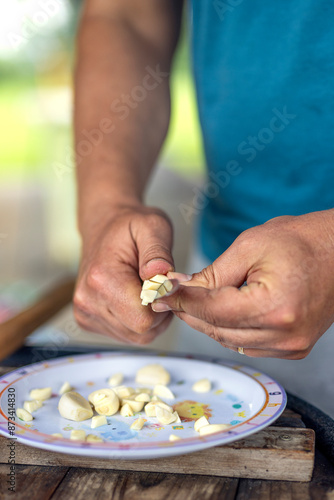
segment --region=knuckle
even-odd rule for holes
[[[74,314],[80,316],[78,315],[85,314],[89,314],[89,310],[88,303],[85,298],[85,295],[79,290],[77,290],[74,295],[73,300],[73,306]]]
[[[161,243],[155,243],[151,245],[144,251],[143,258],[144,262],[148,262],[152,260],[158,256],[161,257],[165,255],[169,255],[170,253],[169,249],[166,247]]]
[[[292,356],[298,356],[293,358],[295,359],[302,359],[306,357],[310,351],[311,350],[311,346],[310,342],[308,338],[304,336],[300,336],[292,338],[288,344],[288,349],[292,352]]]
[[[91,329],[90,328],[88,323],[87,318],[84,317],[80,311],[76,310],[76,308],[75,307],[73,311],[74,317],[75,319],[80,328],[87,330]]]
[[[143,335],[150,331],[152,327],[152,322],[153,322],[152,318],[148,317],[149,318],[143,317],[141,317],[136,323],[135,328],[135,333],[145,336]]]
[[[105,274],[102,269],[100,265],[96,265],[91,266],[86,279],[88,287],[92,289],[100,289],[103,284],[105,278]]]
[[[287,355],[287,359],[294,360],[298,360],[305,359],[310,352],[311,350],[311,348],[306,348],[308,349],[301,350],[294,352],[292,352],[288,357]]]
[[[274,314],[272,318],[272,322],[273,326],[278,327],[282,329],[294,329],[298,325],[299,325],[302,319],[302,315],[301,310],[293,305],[287,305],[289,306],[280,307]]]
[[[193,280],[200,281],[204,281],[204,282],[209,288],[216,289],[218,286],[214,269],[212,264],[211,264],[205,268],[199,273],[194,273],[193,276]]]
[[[171,221],[169,217],[164,211],[157,207],[153,207],[153,212],[147,215],[149,223],[150,222],[152,222],[154,228],[160,229],[161,225],[161,224],[165,224],[169,226],[171,226]]]

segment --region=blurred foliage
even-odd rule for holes
[[[51,30],[39,32],[19,51],[15,51],[8,57],[0,59],[0,107],[1,111],[0,134],[1,141],[0,156],[0,176],[2,180],[42,177],[49,175],[52,162],[63,160],[65,149],[71,145],[71,130],[70,119],[71,73],[75,33],[81,2],[77,0],[71,0],[72,12],[68,22]],[[200,172],[204,163],[201,139],[197,115],[196,102],[191,78],[189,53],[186,33],[184,29],[174,63],[171,83],[172,99],[172,113],[170,129],[162,154],[161,162],[187,176]]]

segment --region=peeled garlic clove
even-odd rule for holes
[[[143,418],[139,418],[135,420],[130,427],[133,430],[141,430],[143,428],[145,421]]]
[[[94,405],[94,409],[99,415],[103,415],[110,416],[114,414],[118,411],[120,403],[117,395],[115,391],[111,389],[108,388],[104,389],[100,389],[93,392],[88,396],[89,401]]]
[[[155,417],[156,415],[156,405],[153,403],[149,403],[145,405],[145,414],[149,417]]]
[[[157,291],[153,290],[143,290],[140,295],[140,297],[142,300],[142,305],[148,305],[148,303],[152,303],[157,297]]]
[[[172,282],[169,279],[165,281],[163,285],[164,285],[164,287],[166,290],[166,292],[170,292],[172,290],[173,286]]]
[[[121,373],[117,373],[113,375],[108,379],[108,384],[113,387],[120,386],[120,384],[122,384],[124,377],[125,376]]]
[[[23,408],[17,408],[16,411],[16,416],[23,421],[27,422],[33,420],[33,417],[30,412]]]
[[[226,430],[231,427],[229,424],[210,424],[202,427],[200,427],[199,432],[200,436],[202,436],[207,435]]]
[[[175,399],[175,397],[171,390],[167,387],[166,386],[161,384],[156,384],[158,385],[155,385],[153,392],[154,395],[162,397],[169,399]]]
[[[162,401],[158,396],[154,395],[153,397],[152,395],[151,401],[154,402],[162,402]]]
[[[98,436],[92,434],[88,434],[86,438],[86,441],[89,442],[104,442],[102,438]]]
[[[174,287],[170,280],[166,276],[162,275],[157,275],[149,279],[144,281],[141,292],[140,297],[142,300],[142,305],[146,306],[150,303],[155,302],[153,301],[162,297]]]
[[[157,407],[160,407],[169,412],[169,413],[173,413],[173,408],[166,403],[162,401],[159,401],[155,403],[156,408]]]
[[[174,434],[170,434],[169,439],[169,441],[177,441],[182,439],[178,436]]]
[[[51,397],[52,393],[52,388],[50,387],[45,387],[47,388],[34,389],[30,391],[30,399],[33,400],[43,401],[48,399]]]
[[[120,412],[121,416],[126,417],[134,416],[134,413],[132,409],[128,403],[125,403],[121,408]]]
[[[162,365],[158,364],[151,364],[143,367],[137,371],[136,378],[136,382],[140,384],[147,385],[158,385],[156,384],[169,385],[171,378],[169,373]]]
[[[173,414],[175,418],[175,423],[181,423],[181,420],[178,413],[176,412],[178,411],[174,411]]]
[[[70,386],[69,382],[65,381],[61,387],[59,391],[59,395],[62,395],[66,393],[67,392],[71,391],[72,389],[71,384]]]
[[[176,416],[171,413],[163,408],[162,408],[159,406],[157,406],[156,409],[156,416],[160,424],[161,423],[163,425],[168,425],[175,422],[176,418]]]
[[[91,424],[91,428],[96,428],[107,424],[108,423],[106,418],[105,415],[99,415],[97,416],[93,416],[92,419]]]
[[[91,418],[93,415],[93,411],[88,401],[82,396],[76,392],[71,391],[62,395],[59,401],[58,408],[59,412],[61,416],[67,419],[75,421],[82,421]]]
[[[193,384],[192,389],[192,390],[196,392],[201,393],[209,392],[211,389],[211,382],[206,378],[199,380],[195,383]]]
[[[166,275],[159,274],[154,276],[148,281],[159,283],[163,283],[168,279]]]
[[[119,398],[123,399],[128,397],[135,393],[135,391],[132,387],[122,386],[118,386],[113,388],[113,391],[117,394]]]
[[[150,395],[151,395],[152,391],[152,389],[140,387],[139,387],[135,389],[135,393],[139,394],[143,394],[144,393]]]
[[[205,416],[203,416],[201,417],[195,421],[194,428],[195,431],[199,432],[200,428],[204,426],[210,425],[209,422]]]
[[[26,410],[30,413],[34,412],[35,411],[43,406],[43,404],[41,401],[37,401],[31,400],[33,401],[25,401],[23,407]]]
[[[135,397],[135,401],[141,401],[145,403],[146,402],[150,402],[151,399],[149,394],[145,393],[141,393],[139,394]]]
[[[84,441],[86,437],[86,434],[84,430],[72,430],[70,435],[70,439],[73,440],[80,440]]]
[[[149,281],[151,280],[146,280],[143,282],[142,289],[143,290],[155,290],[155,291],[159,289],[161,285],[160,283]]]
[[[137,401],[134,399],[130,399],[123,399],[122,401],[123,405],[128,403],[134,413],[140,412],[143,409],[144,405],[144,401]]]

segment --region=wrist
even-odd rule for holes
[[[91,244],[105,228],[107,226],[112,223],[113,220],[129,212],[135,211],[137,212],[143,208],[143,204],[141,200],[132,196],[131,198],[100,200],[85,206],[79,207],[78,218],[78,228],[81,236],[83,248],[91,245]]]

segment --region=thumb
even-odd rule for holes
[[[253,264],[252,259],[252,255],[249,248],[247,249],[239,243],[238,238],[228,249],[211,264],[199,272],[193,274],[191,279],[182,284],[185,286],[190,286],[203,287],[209,289],[213,289],[227,286],[231,286],[239,288],[246,281],[249,270]]]
[[[139,273],[142,280],[148,279],[157,274],[167,274],[167,272],[174,270],[174,262],[171,252],[173,240],[172,228],[167,220],[161,218],[159,222],[159,227],[145,227],[137,236],[136,242],[138,251],[139,267]]]

